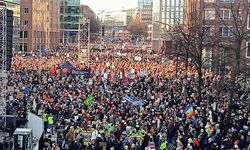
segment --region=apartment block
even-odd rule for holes
[[[207,59],[205,66],[211,70],[211,71],[218,72],[218,74],[225,75],[230,71],[230,66],[228,65],[232,62],[232,58],[236,56],[236,51],[239,54],[241,66],[244,67],[250,65],[250,4],[250,0],[201,0],[190,0],[186,2],[185,13],[185,26],[192,26],[195,22],[197,25],[197,20],[203,21],[203,24],[207,38],[213,36],[213,37],[218,45],[205,47],[204,46],[203,57]],[[240,48],[236,48],[238,40],[243,38]]]
[[[55,50],[56,47],[59,43],[59,29],[60,31],[59,20],[60,0],[21,0],[20,3],[21,16],[20,31],[20,50],[24,52],[32,52],[36,53],[40,51],[39,50],[43,49],[50,50]]]
[[[69,44],[72,43],[77,43],[78,41],[78,37],[77,39],[78,33],[79,24],[83,24],[84,23],[83,20],[84,15],[83,14],[83,8],[85,7],[81,7],[80,2],[80,0],[61,0],[60,11],[60,42],[63,43]]]
[[[170,37],[167,36],[166,33],[169,32],[170,28],[175,25],[179,25],[183,24],[184,16],[184,0],[153,0],[152,19],[152,26],[150,26],[152,34],[149,34],[153,37],[149,37],[147,38],[152,40],[151,41],[152,49],[158,51],[164,52],[166,47],[169,46],[166,44],[171,44]]]

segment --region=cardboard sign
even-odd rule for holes
[[[21,82],[20,82],[17,84],[19,85],[17,86],[22,88],[23,87],[23,83]]]
[[[141,57],[137,56],[136,57],[135,55],[134,60],[139,61],[143,60],[142,59]]]
[[[90,131],[83,131],[84,141],[85,142],[91,142],[91,140],[92,132]]]
[[[46,83],[47,83],[47,77],[45,76],[43,76],[43,82]]]
[[[14,86],[8,86],[7,91],[9,93],[11,93],[15,91],[15,90]]]
[[[24,96],[23,92],[19,92],[21,91],[17,92],[17,99],[23,99]]]

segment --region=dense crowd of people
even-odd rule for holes
[[[44,139],[44,149],[98,150],[103,148],[117,150],[157,150],[174,149],[178,150],[207,149],[249,149],[250,139],[250,98],[249,91],[240,87],[231,102],[230,92],[225,89],[218,90],[217,86],[221,78],[217,75],[210,74],[205,71],[203,76],[202,99],[198,99],[197,85],[198,80],[195,66],[189,65],[187,72],[185,70],[185,64],[180,61],[177,66],[175,60],[163,64],[159,55],[143,54],[141,61],[134,61],[135,54],[131,52],[121,55],[116,53],[92,52],[89,63],[83,63],[77,58],[78,54],[73,52],[69,54],[59,53],[47,57],[16,55],[13,60],[12,69],[9,74],[8,86],[15,86],[14,91],[8,93],[8,114],[16,114],[24,116],[26,111],[31,111],[40,116],[44,121],[45,131],[47,135]],[[71,73],[72,70],[82,70],[90,69],[90,78],[85,78]],[[59,65],[67,61],[74,64],[75,68],[60,68]],[[57,141],[51,141],[50,137],[57,133]],[[20,92],[24,93],[20,97]]]

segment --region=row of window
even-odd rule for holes
[[[28,31],[20,31],[20,38],[28,38]]]
[[[233,0],[220,0],[221,3],[233,3],[235,1]],[[215,3],[216,0],[204,0],[204,2],[209,3]]]
[[[226,27],[228,26],[226,26],[222,26],[224,27],[220,27],[219,30],[219,36],[224,37],[232,37],[233,35],[233,27],[231,26]],[[212,36],[214,33],[214,27],[212,26],[206,26],[204,30],[205,30],[205,34],[208,36]]]
[[[246,52],[245,55],[246,53],[246,58],[250,59],[250,41],[246,42]],[[220,55],[224,57],[221,58],[225,58],[227,54],[225,52],[227,51],[222,51],[221,50]],[[224,34],[228,34],[229,36],[230,32],[229,34],[230,31],[224,28],[225,30],[221,32],[224,32]],[[213,57],[211,56],[213,55],[209,54],[210,57]],[[206,57],[208,57],[207,54],[206,55],[205,53]],[[211,52],[213,51],[209,51],[209,53]],[[228,46],[230,46],[229,44]]]
[[[20,25],[24,27],[24,26],[28,26],[28,22],[29,24],[28,20],[20,20]]]
[[[247,20],[247,29],[250,29],[250,15],[249,13]]]
[[[223,20],[229,20],[233,19],[233,14],[235,17],[235,19],[242,19],[242,12],[241,8],[240,10],[237,11],[239,12],[232,12],[232,10],[230,9],[221,9],[220,12],[220,18]],[[215,9],[209,8],[210,9],[206,9],[205,12],[205,19],[208,20],[213,20],[215,19],[216,13]]]
[[[229,62],[227,61],[231,61],[228,58],[229,52],[227,48],[222,48],[219,52],[219,57],[220,55],[219,62],[221,64],[225,64]],[[202,57],[208,60],[206,62],[205,65],[206,66],[210,66],[211,68],[212,62],[212,50],[211,48],[207,48],[203,50]],[[250,59],[250,41],[246,43],[246,58],[249,59]]]
[[[211,48],[208,47],[203,50],[202,55],[203,59],[206,59],[205,66],[210,67],[212,66],[212,60],[213,54],[212,54],[213,52]],[[227,48],[225,47],[226,48],[221,48],[219,52],[219,63],[220,65],[224,65],[228,63],[230,60],[228,56],[229,56],[229,52]],[[249,59],[250,59],[250,42],[245,43],[247,44],[246,47],[247,47],[246,50],[246,58]],[[227,45],[222,44],[225,46],[231,46],[226,43],[225,44]]]

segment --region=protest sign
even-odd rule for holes
[[[14,86],[8,86],[7,91],[7,93],[11,93],[15,91],[15,90]]]

